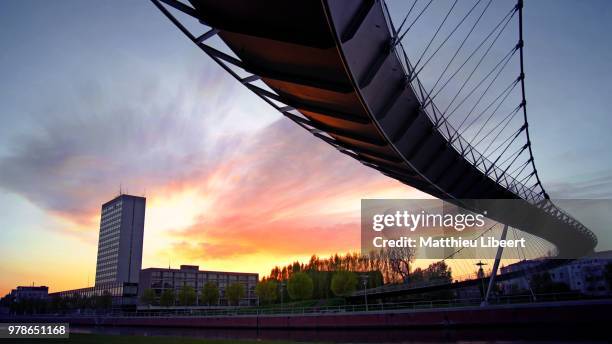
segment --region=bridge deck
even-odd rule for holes
[[[201,21],[219,30],[218,34],[241,61],[245,70],[257,75],[280,96],[280,101],[299,111],[295,118],[316,131],[318,136],[366,165],[402,182],[442,199],[522,199],[515,192],[511,191],[473,165],[449,143],[423,110],[412,86],[408,83],[400,59],[390,44],[393,36],[381,1],[310,1],[190,0]],[[544,238],[557,246],[560,257],[575,257],[591,252],[595,244],[594,236],[580,224],[546,207],[536,205],[533,200],[518,201],[515,209],[488,209],[488,217]],[[478,201],[460,204],[476,212],[483,208]],[[543,229],[555,227],[554,234]]]

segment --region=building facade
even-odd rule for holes
[[[556,269],[551,272],[551,279],[565,283],[573,290],[579,291],[583,294],[597,296],[612,295],[612,287],[609,283],[606,277],[610,268],[608,265],[612,264],[612,251],[602,251],[588,257],[576,260],[564,267]]]
[[[110,283],[98,284],[92,287],[89,287],[77,289],[62,291],[49,294],[49,297],[53,298],[57,297],[62,298],[82,298],[80,299],[89,298],[93,298],[101,296],[108,295],[112,298],[112,303],[114,306],[125,305],[131,305],[135,306],[137,304],[138,288],[138,283],[118,282],[114,283]]]
[[[500,282],[500,285],[506,293],[514,293],[529,290],[530,286],[530,274],[526,272],[525,276],[515,278]],[[532,260],[523,260],[500,268],[500,273],[502,274],[519,272],[520,271],[526,271],[528,272],[537,271],[538,266],[543,262],[537,259]]]
[[[215,284],[219,290],[219,298],[217,305],[224,306],[228,305],[228,301],[225,295],[225,288],[229,285],[236,282],[240,283],[244,286],[245,296],[240,302],[240,306],[257,305],[257,298],[254,291],[258,281],[258,273],[252,273],[227,272],[213,271],[200,271],[198,266],[188,265],[181,265],[180,269],[158,268],[152,268],[142,269],[140,276],[139,293],[141,296],[145,289],[152,289],[156,294],[158,299],[164,290],[169,289],[173,289],[176,296],[183,286],[190,286],[197,292],[199,301],[199,295],[203,287],[207,282],[211,282]]]
[[[585,295],[595,296],[612,295],[612,287],[608,282],[606,277],[609,266],[612,262],[612,251],[600,251],[589,256],[574,260],[567,264],[551,269],[547,272],[550,277],[552,282],[565,284],[570,290],[578,292]],[[536,260],[525,260],[501,268],[501,274],[518,271],[526,271],[526,275],[501,282],[502,289],[509,292],[525,290],[529,289],[532,275],[536,273],[541,273],[537,269],[538,264],[542,262]]]
[[[141,268],[146,198],[123,194],[102,205],[95,282],[96,286],[106,284],[129,283],[138,283],[139,275]]]
[[[137,302],[138,290],[138,283],[142,262],[142,256],[146,199],[144,197],[123,194],[103,204],[101,208],[101,215],[97,257],[95,285],[90,287],[61,291],[48,294],[48,287],[20,287],[12,291],[19,297],[30,295],[43,295],[53,298],[92,298],[107,295],[112,297],[112,305],[117,306],[135,306]]]
[[[49,297],[48,290],[48,286],[19,286],[11,291],[10,296],[15,302],[19,302],[23,300],[45,300]]]

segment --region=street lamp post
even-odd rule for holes
[[[284,296],[284,289],[285,283],[286,282],[282,281],[280,283],[281,304],[281,313],[283,312]]]
[[[363,274],[359,277],[361,277],[361,279],[364,290],[365,308],[366,312],[368,311],[368,307],[367,292],[367,286],[368,278],[369,278],[368,274]]]

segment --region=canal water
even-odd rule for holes
[[[215,339],[283,340],[301,342],[366,343],[516,343],[608,343],[611,337],[609,332],[600,328],[571,328],[567,326],[549,327],[506,327],[502,328],[490,327],[475,327],[456,329],[399,329],[339,330],[257,330],[177,328],[143,327],[89,327],[79,326],[70,328],[70,333],[152,336],[172,336]]]

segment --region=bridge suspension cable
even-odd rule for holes
[[[396,39],[393,43],[399,51],[407,70],[408,81],[416,88],[424,91],[421,101],[423,111],[429,114],[438,129],[447,133],[449,142],[459,145],[459,151],[476,156],[474,162],[486,174],[517,190],[523,190],[521,197],[535,200],[549,198],[538,176],[532,149],[526,108],[522,18],[523,2],[519,1],[504,12],[503,6],[489,1],[478,0],[469,4],[450,1],[446,9],[427,17],[430,12],[435,11],[430,1],[419,8],[416,0],[412,3],[395,33]],[[516,37],[507,52],[500,54],[500,47],[512,37]],[[463,36],[456,48],[447,43],[456,35]],[[431,26],[431,18],[442,18],[436,26]],[[417,49],[417,35],[423,42],[423,49]],[[537,181],[532,185],[522,185],[533,177]],[[530,155],[525,159],[520,158],[526,151]],[[429,30],[430,39],[423,40]],[[521,120],[517,115],[521,110],[523,115]],[[417,15],[410,18],[415,10]],[[421,50],[418,54],[409,54]],[[437,74],[435,80],[430,77]],[[444,66],[439,73],[440,66]]]
[[[438,129],[443,128],[448,134],[448,142],[464,144],[460,149],[472,154],[479,152],[474,165],[481,166],[486,175],[496,171],[492,177],[497,181],[506,178],[510,179],[508,185],[518,190],[528,189],[530,193],[519,196],[529,199],[549,199],[548,195],[539,179],[532,150],[526,109],[523,30],[522,16],[523,4],[520,0],[492,23],[487,15],[494,16],[501,11],[492,7],[491,0],[482,4],[482,0],[478,0],[469,5],[454,23],[450,15],[459,11],[456,1],[452,1],[445,11],[440,11],[437,16],[443,18],[434,29],[425,14],[430,6],[429,2],[410,23],[408,27],[401,31],[418,1],[413,2],[396,34],[397,40],[393,42],[404,59],[408,80],[416,88],[424,91],[421,101],[423,111],[429,114]],[[545,240],[532,237],[530,247],[516,252],[515,260],[545,256],[555,248]],[[453,266],[459,275],[469,275],[477,262],[473,259],[461,259],[462,247],[441,261],[453,260]],[[427,29],[431,29],[431,36],[417,55],[416,37],[423,37]],[[510,38],[513,31],[515,39],[506,53],[500,55],[500,47]],[[456,48],[447,45],[452,36],[462,34],[462,39]],[[479,237],[496,230],[496,224],[481,232]],[[478,32],[487,32],[484,36],[476,38]],[[517,237],[517,231],[513,228],[512,233]],[[535,184],[525,185],[535,179]],[[469,20],[476,10],[476,16]],[[416,38],[409,36],[412,31]],[[445,35],[445,27],[450,27]],[[403,49],[406,44],[411,49]]]

